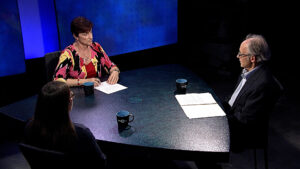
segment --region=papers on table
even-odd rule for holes
[[[112,84],[114,85],[109,84],[105,81],[106,82],[101,82],[101,85],[100,85],[94,88],[101,91],[107,94],[109,94],[122,90],[128,88],[124,86],[119,84]]]
[[[214,117],[217,116],[225,116],[225,114],[221,107],[219,106],[213,97],[210,93],[192,93],[188,94],[180,95],[175,95],[176,98],[185,113],[187,117],[191,119],[194,118]]]

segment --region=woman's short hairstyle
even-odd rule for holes
[[[71,33],[75,35],[77,37],[79,33],[85,33],[91,31],[92,27],[93,27],[93,23],[89,20],[86,18],[82,16],[80,16],[75,18],[74,18],[71,23]]]
[[[247,39],[249,40],[248,47],[250,53],[256,57],[257,64],[258,63],[259,63],[270,60],[271,58],[271,53],[268,44],[265,39],[262,35],[254,34],[248,34],[245,39],[246,41]]]

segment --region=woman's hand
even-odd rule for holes
[[[110,74],[109,79],[108,77],[107,83],[112,84],[116,84],[118,82],[119,78],[119,72],[117,71],[112,71]]]

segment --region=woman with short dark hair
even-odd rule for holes
[[[118,82],[120,72],[118,67],[111,61],[99,43],[93,41],[93,32],[92,34],[93,23],[86,18],[81,16],[79,16],[72,20],[71,25],[71,32],[75,40],[74,43],[65,48],[60,55],[59,62],[57,66],[55,71],[54,80],[66,82],[70,86],[79,86],[86,82],[93,82],[96,87],[101,84],[100,78],[102,73],[105,73],[109,75],[107,82],[110,84],[114,84]]]

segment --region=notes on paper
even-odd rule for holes
[[[128,88],[124,86],[119,84],[112,84],[114,85],[109,84],[105,81],[106,82],[100,82],[102,83],[98,86],[94,88],[98,90],[99,90],[107,94],[109,94],[122,90]]]
[[[221,107],[219,106],[213,97],[210,93],[188,93],[190,94],[179,95],[175,95],[176,98],[185,113],[187,117],[191,119],[194,118],[214,117],[217,116],[225,116],[225,114]]]

